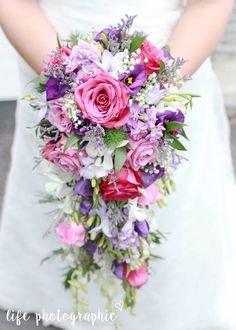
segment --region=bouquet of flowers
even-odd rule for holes
[[[46,185],[46,201],[56,205],[52,219],[51,231],[57,235],[62,243],[61,247],[53,252],[52,256],[62,256],[68,265],[64,281],[65,288],[70,289],[77,303],[87,304],[83,294],[87,289],[87,282],[98,278],[101,285],[101,292],[111,303],[111,295],[108,283],[124,287],[124,307],[134,310],[137,290],[147,282],[151,271],[151,260],[158,257],[152,253],[153,246],[160,243],[162,235],[158,230],[153,211],[154,205],[165,206],[167,194],[174,189],[173,174],[182,159],[181,152],[186,149],[179,138],[187,138],[184,129],[186,112],[191,107],[193,95],[179,93],[180,87],[187,78],[179,72],[185,60],[173,58],[167,48],[158,48],[147,40],[147,36],[142,32],[130,32],[134,17],[128,16],[117,25],[105,28],[101,31],[92,30],[86,35],[72,34],[68,40],[58,41],[58,46],[49,56],[45,62],[40,76],[34,80],[36,91],[34,95],[27,95],[24,99],[28,100],[33,109],[38,111],[39,121],[35,128],[39,143],[41,172],[48,177]]]

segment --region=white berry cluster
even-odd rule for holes
[[[120,64],[120,67],[118,71],[119,74],[126,73],[128,73],[135,69],[135,65],[140,63],[140,60],[139,55],[141,51],[142,50],[138,49],[134,52],[130,53],[128,49],[125,49],[123,53],[124,53],[124,55],[123,59]]]
[[[74,99],[74,95],[73,94],[69,94],[64,97],[64,99],[63,110],[72,121],[76,129],[81,123],[81,120],[79,120],[78,115],[79,110]]]

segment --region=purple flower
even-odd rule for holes
[[[100,43],[103,47],[103,48],[107,49],[108,48],[104,41],[102,37],[102,34],[104,34],[109,44],[109,40],[118,41],[120,39],[122,31],[118,28],[106,28],[97,33],[97,34],[94,39],[96,41]]]
[[[172,121],[174,121],[182,123],[184,122],[185,118],[184,114],[180,111],[182,110],[177,109],[176,111],[166,110],[162,112],[157,112],[157,117],[158,121],[163,122],[163,123],[167,121],[167,122]]]
[[[138,238],[137,232],[134,230],[134,226],[132,224],[132,227],[126,230],[124,228],[119,231],[115,231],[112,233],[112,237],[111,242],[113,247],[117,249],[122,249],[124,250],[130,248],[137,248],[140,244]]]
[[[114,260],[113,267],[113,272],[116,277],[121,280],[123,280],[125,277],[126,269],[126,265],[123,263],[119,263],[115,261]]]
[[[85,246],[85,248],[87,252],[87,253],[89,256],[93,256],[97,249],[97,245],[96,241],[88,241]]]
[[[130,94],[131,95],[133,96],[137,94],[141,88],[142,84],[146,81],[146,75],[144,66],[140,64],[136,64],[134,68],[131,72],[120,75],[119,79],[124,82],[127,86]]]
[[[89,213],[93,205],[93,203],[92,199],[88,199],[90,200],[85,200],[81,201],[80,206],[80,213],[83,215],[87,216]]]
[[[161,178],[164,174],[164,168],[158,165],[155,169],[155,173],[153,170],[151,170],[147,172],[142,172],[141,175],[142,185],[145,189],[157,180]]]
[[[55,78],[50,77],[47,82],[45,86],[46,92],[47,100],[53,100],[64,96],[69,90],[69,86],[64,84],[59,80]]]
[[[74,192],[78,195],[85,197],[92,197],[93,195],[93,191],[90,180],[88,179],[81,178],[79,181],[78,180],[74,186]]]
[[[184,123],[185,119],[185,117],[181,110],[177,109],[176,111],[166,110],[163,112],[161,112],[157,113],[157,117],[158,121],[163,123],[164,124],[167,122],[173,122],[171,121],[182,123]],[[170,131],[171,134],[175,135],[182,132],[182,129],[180,128],[177,129],[173,131]]]
[[[149,232],[149,225],[147,221],[146,220],[140,221],[136,220],[134,224],[134,228],[136,232],[137,232],[139,236],[144,237],[144,238],[147,237],[147,236]]]

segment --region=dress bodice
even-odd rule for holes
[[[138,30],[142,30],[149,34],[149,38],[156,42],[165,43],[167,40],[171,30],[176,23],[181,14],[184,3],[183,0],[128,0],[113,1],[109,0],[92,0],[88,1],[80,0],[40,0],[40,4],[43,9],[60,34],[64,37],[72,31],[78,30],[82,32],[86,32],[91,29],[91,27],[103,28],[116,23],[127,14],[132,15],[137,15],[134,26]]]

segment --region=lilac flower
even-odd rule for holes
[[[150,104],[154,104],[154,105],[158,104],[161,99],[167,94],[167,90],[166,89],[162,89],[160,88],[160,84],[157,84],[153,86],[149,91],[149,102]]]
[[[146,109],[140,106],[136,102],[131,105],[130,109],[132,114],[132,115],[128,121],[127,126],[128,131],[132,139],[136,141],[144,138],[152,142],[156,142],[162,138],[163,134],[164,127],[162,122],[158,123],[156,115],[157,111],[154,106]]]
[[[79,181],[78,180],[74,186],[74,192],[78,195],[85,197],[92,197],[93,195],[93,190],[91,185],[91,181],[88,179],[81,178]]]
[[[138,235],[144,238],[147,237],[147,236],[149,232],[149,225],[147,221],[146,220],[140,221],[136,220],[134,224],[134,228],[137,233],[138,233]]]
[[[50,77],[45,85],[46,91],[47,100],[53,100],[62,97],[69,91],[69,87],[68,85],[64,85],[62,82],[55,78]]]
[[[125,278],[126,266],[124,263],[119,263],[115,261],[114,260],[113,267],[113,272],[114,274],[118,279],[123,280]]]
[[[165,172],[164,168],[159,165],[155,166],[152,165],[154,164],[148,164],[145,168],[146,171],[142,171],[141,174],[142,185],[145,189],[146,188],[159,179],[163,176]]]
[[[93,44],[89,44],[89,43],[83,40],[80,40],[77,46],[73,47],[72,51],[69,57],[65,60],[66,68],[66,73],[69,73],[82,66],[85,65],[95,62],[99,60],[101,56],[101,53],[97,46]]]
[[[97,33],[97,34],[94,39],[94,40],[98,42],[102,45],[104,49],[107,49],[109,47],[110,41],[114,42],[119,40],[121,36],[121,29],[119,28],[115,28],[109,27],[111,28],[106,28]],[[107,40],[107,45],[104,41],[104,37],[106,38]],[[104,36],[103,38],[103,34]]]
[[[80,212],[81,214],[86,216],[90,214],[89,213],[93,205],[93,203],[92,199],[87,199],[89,200],[82,200],[80,204]]]
[[[136,64],[134,68],[131,72],[120,75],[119,80],[123,81],[127,86],[129,90],[130,95],[134,96],[135,95],[138,93],[141,88],[141,87],[146,80],[146,75],[144,66],[140,64]]]
[[[121,229],[120,231],[116,231],[114,230],[112,234],[111,242],[114,248],[125,250],[129,248],[135,248],[139,246],[140,244],[138,239],[138,235],[136,231],[134,229],[134,225],[132,225],[129,229],[125,230],[126,229]]]

